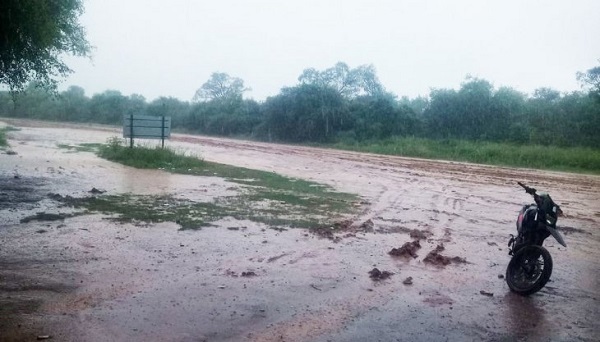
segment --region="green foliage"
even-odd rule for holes
[[[511,124],[511,118],[519,107],[519,99],[516,92],[505,89],[494,93],[493,86],[487,81],[474,78],[467,78],[467,82],[463,83],[459,91],[442,89],[443,90],[432,90],[430,106],[424,112],[428,128],[428,135],[437,138],[452,138],[482,140],[501,140],[508,136]]]
[[[88,56],[90,52],[90,46],[85,37],[85,30],[78,22],[78,18],[83,12],[83,4],[81,0],[1,0],[0,8],[0,84],[8,85],[10,89],[14,91],[24,89],[28,82],[36,79],[42,86],[54,88],[57,82],[54,78],[65,76],[71,72],[67,65],[61,61],[61,55],[68,54],[79,56]]]
[[[588,88],[590,92],[590,96],[594,98],[596,101],[600,101],[600,65],[590,69],[585,72],[577,72],[577,79],[583,86]]]
[[[215,100],[224,101],[237,100],[241,99],[244,92],[251,89],[244,87],[244,81],[241,79],[236,77],[232,77],[225,73],[216,72],[212,74],[210,79],[201,86],[196,92],[193,98],[193,101],[208,101]]]
[[[243,99],[243,81],[222,73],[215,73],[201,90],[203,101],[194,103],[184,102],[174,98],[161,97],[149,103],[140,95],[125,96],[113,89],[87,98],[82,88],[73,87],[55,96],[33,83],[28,86],[27,91],[13,98],[6,92],[0,92],[0,116],[120,124],[124,114],[171,115],[174,130],[212,135],[251,138],[269,141],[300,143],[328,143],[343,141],[349,144],[386,140],[390,138],[417,137],[443,141],[452,140],[566,147],[587,147],[600,150],[600,94],[597,83],[600,67],[593,68],[584,73],[578,73],[578,77],[588,90],[564,94],[550,88],[539,88],[529,96],[508,87],[495,88],[488,80],[467,77],[458,89],[433,89],[428,96],[411,99],[384,92],[372,66],[362,66],[352,69],[342,62],[322,71],[307,68],[300,76],[298,85],[284,88],[276,95],[261,103]]]
[[[420,128],[414,111],[406,105],[402,105],[397,102],[393,95],[384,93],[373,96],[365,96],[359,97],[349,102],[350,123],[351,131],[345,134],[351,134],[356,140],[383,139],[394,135],[403,136],[420,132]]]
[[[344,122],[348,120],[348,114],[342,97],[334,88],[304,84],[296,87],[282,89],[281,95],[269,98],[265,103],[263,109],[265,117],[264,123],[267,136],[269,140],[287,141],[296,142],[316,141],[320,142],[329,140],[343,128]]]
[[[367,95],[374,96],[383,93],[384,89],[376,75],[375,69],[373,65],[362,65],[356,68],[352,69],[345,63],[339,61],[336,65],[323,71],[318,71],[313,68],[305,69],[298,79],[301,84],[316,86],[320,88],[330,88],[334,89],[342,96],[346,98],[352,98],[363,95]]]
[[[600,150],[582,147],[561,148],[556,146],[540,145],[520,145],[508,143],[484,142],[475,142],[463,140],[436,140],[420,138],[408,137],[406,138],[396,138],[359,144],[342,142],[333,145],[337,148],[373,153],[434,159],[440,159],[496,165],[501,165],[564,171],[571,171],[589,173],[600,173]]]
[[[187,113],[183,113],[178,117],[173,116],[173,127],[183,129],[189,131],[212,135],[231,136],[251,136],[255,128],[261,121],[261,116],[259,104],[253,100],[243,100],[239,98],[234,101],[223,101],[215,100],[198,103],[190,107]]]

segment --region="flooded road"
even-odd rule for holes
[[[118,224],[99,215],[79,216],[62,220],[19,223],[24,217],[43,211],[61,211],[46,195],[52,193],[81,197],[94,187],[111,193],[166,194],[205,200],[226,194],[232,186],[222,178],[175,175],[162,171],[137,170],[97,158],[93,153],[68,151],[58,144],[104,143],[110,136],[119,136],[119,129],[5,120],[21,130],[7,133],[14,155],[0,154],[0,265],[0,341],[34,340],[46,334],[59,341],[524,341],[597,341],[600,337],[600,177],[374,155],[333,150],[174,134],[168,145],[211,161],[269,171],[331,185],[337,190],[359,194],[365,204],[361,213],[351,219],[357,224],[368,222],[373,231],[346,234],[338,241],[320,238],[302,229],[278,231],[254,222],[226,219],[214,222],[215,227],[182,231],[173,223],[144,225]],[[526,298],[511,294],[502,276],[509,259],[506,244],[521,206],[532,200],[515,182],[519,180],[550,193],[568,216],[560,219],[568,249],[549,238],[545,243],[555,262],[551,282],[537,294]],[[425,235],[413,257],[391,257],[387,252],[413,240],[409,233],[418,231]],[[465,259],[445,266],[424,262],[425,256],[443,244],[443,255]],[[388,279],[375,281],[368,276],[373,268],[394,273]]]

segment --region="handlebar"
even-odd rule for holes
[[[535,196],[536,193],[536,189],[534,188],[529,187],[524,184],[520,182],[517,182],[520,186],[524,188],[527,193]]]
[[[536,193],[536,189],[528,186],[520,182],[517,182],[517,184],[524,188],[527,193],[533,196],[535,202],[540,208],[542,205],[542,197],[541,197]],[[556,216],[565,216],[561,208],[557,204],[552,201],[551,204],[556,207]]]

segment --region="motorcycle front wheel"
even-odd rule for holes
[[[544,247],[533,245],[529,245],[518,250],[513,256],[506,270],[506,281],[509,287],[512,291],[524,296],[530,295],[538,291],[546,285],[552,273],[552,259],[550,254]]]

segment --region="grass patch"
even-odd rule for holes
[[[529,145],[521,145],[506,143],[482,142],[475,142],[460,140],[435,140],[411,137],[403,138],[397,137],[378,142],[356,143],[339,143],[332,145],[336,148],[364,152],[411,157],[460,161],[484,164],[543,169],[584,173],[600,173],[600,150],[590,148],[578,147],[564,148],[553,146]]]
[[[0,148],[3,148],[8,146],[8,141],[6,137],[6,133],[12,131],[19,131],[20,129],[13,127],[9,126],[5,126],[5,127],[0,128]]]
[[[113,219],[122,222],[128,222],[132,223],[141,222],[175,222],[179,224],[182,229],[196,229],[210,224],[210,222],[222,217],[227,212],[213,203],[199,203],[180,199],[176,199],[170,196],[142,196],[126,194],[124,195],[114,195],[94,197],[76,198],[69,198],[66,202],[72,206],[79,209],[84,209],[88,212],[98,212],[110,215],[118,215]]]
[[[338,192],[327,186],[299,179],[288,178],[274,173],[207,162],[171,149],[140,147],[130,148],[123,146],[120,139],[110,139],[108,144],[100,146],[97,152],[100,157],[134,167],[152,169],[162,169],[169,172],[199,176],[219,177],[239,185],[239,193],[235,196],[220,197],[211,203],[198,202],[166,196],[142,196],[136,195],[102,196],[68,200],[70,205],[93,212],[112,213],[118,215],[118,219],[127,222],[143,221],[148,222],[162,222],[167,221],[179,223],[183,229],[194,229],[209,225],[216,220],[226,217],[249,220],[266,224],[274,228],[292,227],[299,228],[317,228],[329,226],[356,210],[354,204],[360,199],[356,195]]]
[[[205,165],[204,161],[194,156],[187,156],[170,148],[151,147],[138,146],[131,148],[123,146],[123,140],[115,137],[109,139],[108,144],[100,146],[98,153],[100,157],[132,167],[150,169],[165,169],[177,173],[186,173],[186,170],[190,170],[199,168]]]

